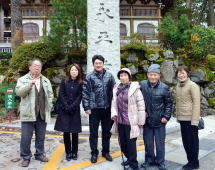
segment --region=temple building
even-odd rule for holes
[[[120,31],[121,45],[129,42],[132,34],[137,32],[141,33],[142,42],[148,44],[159,44],[158,34],[158,28],[159,22],[162,16],[166,11],[172,5],[170,0],[120,0]],[[51,7],[50,0],[21,0],[22,6],[22,14],[23,34],[23,38],[24,42],[34,42],[42,39],[44,35],[46,35],[50,28],[49,25],[48,16],[50,12]],[[11,19],[10,0],[0,0],[0,52],[11,52]]]

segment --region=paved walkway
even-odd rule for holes
[[[167,125],[166,130],[167,128],[167,133],[171,133],[175,131],[178,131],[179,129],[179,124],[177,123],[175,118],[171,118],[168,124]],[[21,128],[21,124],[20,120],[14,120],[16,121],[12,121],[12,123],[7,122],[5,123],[0,123],[0,129],[1,127],[10,128],[14,128],[19,129]],[[54,126],[55,124],[56,118],[51,118],[50,124],[49,122],[47,125],[47,133],[52,133],[57,131],[54,130]],[[84,135],[89,134],[89,126],[82,126],[82,133],[80,133]],[[101,128],[100,129],[101,131]]]
[[[46,155],[51,159],[47,164],[35,160],[32,156],[31,165],[27,168],[21,168],[19,165],[21,161],[19,158],[19,153],[20,133],[18,129],[16,132],[12,131],[0,130],[0,169],[5,170],[59,170],[73,170],[77,169],[96,170],[121,170],[124,168],[119,164],[122,162],[121,155],[118,143],[117,138],[113,135],[111,139],[111,153],[114,158],[114,162],[108,162],[100,157],[97,164],[93,164],[89,161],[90,155],[90,151],[88,139],[88,135],[80,134],[79,147],[79,157],[77,161],[72,160],[68,162],[65,159],[64,147],[62,139],[62,135],[51,134],[47,134],[46,137],[45,147]],[[206,128],[203,130],[199,131],[200,143],[200,155],[199,153],[200,160],[201,170],[214,170],[215,164],[214,158],[215,154],[215,116],[209,116],[203,120],[205,120]],[[178,127],[173,127],[169,131],[166,138],[166,165],[168,170],[180,170],[183,164],[187,163],[185,153],[183,148],[179,131],[174,129]],[[138,140],[137,144],[138,154],[138,160],[141,164],[144,160],[144,148],[142,136]],[[35,150],[34,147],[34,137],[32,143],[32,154]],[[99,138],[99,150],[101,150],[101,141]],[[148,170],[156,170],[156,167],[153,167]],[[172,126],[173,126],[174,122],[172,122]],[[0,126],[6,126],[5,124],[3,125]]]

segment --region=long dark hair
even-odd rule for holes
[[[68,81],[72,78],[71,77],[70,73],[71,69],[73,66],[76,67],[77,71],[78,69],[78,73],[77,80],[80,85],[83,81],[82,76],[82,72],[80,66],[78,64],[74,63],[75,64],[70,65],[68,69],[67,70],[66,77],[65,81],[67,82]]]

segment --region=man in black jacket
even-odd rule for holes
[[[172,101],[170,93],[168,86],[160,81],[160,65],[156,64],[152,64],[148,69],[148,73],[147,74],[148,80],[143,80],[145,81],[140,82],[141,87],[145,102],[147,115],[146,123],[144,126],[144,135],[143,135],[145,146],[145,162],[140,167],[146,168],[150,166],[157,165],[160,170],[165,170],[165,134],[166,136],[165,127],[166,123],[168,122],[171,116],[172,110]],[[155,156],[154,149],[154,139],[156,146],[156,154]]]
[[[112,95],[113,88],[115,84],[115,80],[112,74],[104,69],[104,58],[100,55],[95,55],[92,59],[93,64],[94,68],[94,71],[88,74],[83,84],[83,94],[82,101],[84,109],[86,114],[89,114],[89,116],[90,138],[89,138],[91,150],[91,163],[97,163],[98,154],[99,152],[97,148],[98,142],[98,130],[100,121],[101,121],[102,131],[102,156],[106,158],[108,161],[112,161],[112,158],[109,153],[110,142],[111,132],[111,128],[113,123],[111,119],[111,113],[110,111],[112,98],[113,94]]]

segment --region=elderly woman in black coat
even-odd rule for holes
[[[77,154],[78,150],[78,135],[81,131],[81,123],[80,108],[80,104],[82,96],[82,76],[80,68],[77,64],[72,64],[69,68],[67,72],[67,75],[65,79],[63,79],[60,85],[59,94],[56,105],[55,110],[58,114],[54,129],[58,131],[64,132],[63,135],[65,147],[66,154],[66,158],[68,161],[72,160],[70,159],[77,160],[78,156]],[[70,133],[72,133],[72,149],[71,146],[71,142]]]

